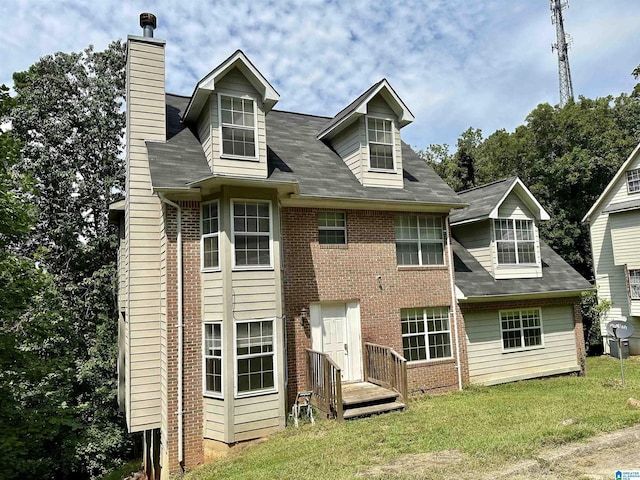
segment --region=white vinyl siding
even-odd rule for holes
[[[469,365],[470,383],[489,385],[544,376],[579,371],[574,330],[574,313],[571,305],[541,307],[541,315],[544,319],[544,348],[521,350],[503,354],[501,329],[498,310],[472,311],[464,311]]]
[[[395,231],[397,262],[398,266],[421,265],[444,265],[444,231],[441,217],[433,215],[400,215],[395,217]]]
[[[233,250],[234,268],[272,268],[272,248],[271,203],[267,201],[249,201],[233,200],[232,205],[233,231]]]
[[[222,343],[222,323],[204,323],[204,389],[205,395],[222,396],[223,374]]]
[[[401,321],[403,348],[404,357],[409,361],[435,360],[440,359],[452,358],[451,337],[448,307],[437,307],[433,308],[409,309],[401,309]]]
[[[219,206],[217,202],[204,203],[201,207],[201,268],[204,270],[214,270],[219,268]]]
[[[344,212],[318,212],[318,228],[319,244],[342,245],[346,244],[346,220]]]

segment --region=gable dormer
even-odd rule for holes
[[[544,221],[550,218],[548,214],[518,177],[514,177],[458,193],[460,197],[471,206],[451,214],[452,233],[456,238],[496,280],[503,279],[530,278],[542,277],[542,266],[538,225],[540,221]]]
[[[316,137],[326,142],[338,153],[362,185],[369,187],[403,188],[402,153],[400,129],[413,121],[414,117],[387,81],[383,79],[371,87],[328,122]]]
[[[255,67],[242,51],[238,50],[226,60],[198,82],[184,116],[184,122],[195,127],[213,175],[266,178],[268,173],[265,116],[279,99],[279,95],[266,79]]]

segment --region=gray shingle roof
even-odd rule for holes
[[[166,93],[167,142],[158,142],[146,142],[149,157],[151,178],[154,188],[188,188],[186,183],[212,175],[200,142],[194,133],[182,123],[181,117],[185,110],[190,98]]]
[[[540,250],[542,259],[543,275],[539,278],[495,280],[461,244],[453,239],[454,262],[456,285],[468,298],[530,294],[571,292],[591,289],[591,284],[569,265],[544,242],[540,240]]]
[[[404,188],[378,188],[362,186],[347,166],[332,148],[316,137],[318,130],[327,122],[328,118],[273,110],[266,117],[269,180],[281,182],[298,182],[301,196],[361,200],[411,202],[444,205],[460,205],[464,204],[443,180],[406,144],[402,144]],[[212,176],[201,146],[195,134],[181,122],[180,117],[190,98],[167,94],[167,143],[147,142],[154,188],[186,188],[188,183]]]
[[[631,200],[611,204],[604,209],[602,213],[618,213],[626,211],[635,210],[640,208],[640,198],[636,198]]]
[[[462,200],[470,205],[462,210],[458,210],[451,213],[451,223],[454,224],[472,220],[486,218],[495,207],[518,177],[511,177],[464,191],[458,193]]]

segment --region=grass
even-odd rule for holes
[[[240,479],[298,479],[302,477],[330,479],[350,478],[370,466],[384,464],[404,455],[453,450],[466,454],[465,471],[485,471],[532,456],[539,450],[622,428],[640,422],[640,411],[626,406],[628,397],[640,398],[640,357],[625,360],[625,389],[620,385],[620,360],[597,356],[587,360],[587,377],[561,377],[527,381],[491,387],[469,387],[466,391],[440,396],[424,396],[413,399],[407,411],[337,424],[332,421],[319,422],[315,426],[305,425],[298,429],[290,428],[264,442],[247,448],[224,459],[202,467],[185,476],[185,480]]]
[[[105,476],[100,479],[102,480],[121,480],[126,477],[130,476],[132,472],[136,472],[140,470],[142,461],[138,459],[139,460],[133,460],[127,463],[121,467],[111,472]]]

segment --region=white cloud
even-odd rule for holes
[[[248,0],[204,0],[194,7],[192,3],[163,0],[134,4],[110,0],[89,4],[75,0],[51,2],[43,0],[20,0],[0,3],[3,27],[0,31],[0,83],[10,84],[12,72],[25,70],[41,56],[59,51],[78,51],[93,43],[98,50],[106,47],[111,40],[141,33],[137,18],[141,11],[152,11],[158,18],[157,37],[167,40],[167,90],[189,96],[198,80],[238,48],[242,48],[282,96],[277,108],[332,116],[373,83],[386,76],[415,115],[417,120],[402,132],[405,140],[421,149],[434,142],[454,145],[459,134],[470,126],[482,128],[486,136],[499,128],[514,129],[539,102],[558,102],[557,61],[549,46],[556,41],[547,2],[496,0],[412,0],[381,2],[362,0],[274,0],[259,2]],[[574,38],[570,59],[576,95],[600,96],[630,91],[634,83],[630,73],[640,62],[640,44],[635,35],[640,21],[640,10],[630,1],[575,0],[565,14],[565,28]]]

